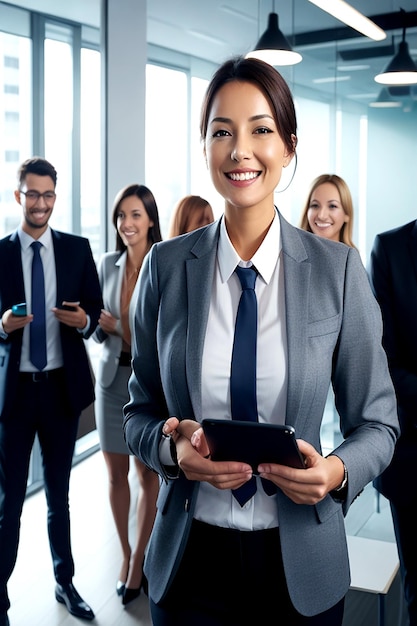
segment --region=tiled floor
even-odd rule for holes
[[[98,626],[151,626],[147,598],[143,595],[124,608],[115,592],[115,587],[120,565],[120,550],[108,501],[107,488],[107,476],[102,454],[98,452],[74,467],[71,476],[70,499],[74,560],[76,569],[74,583],[81,596],[92,606],[97,618],[93,623]],[[9,615],[11,626],[78,626],[87,623],[71,616],[63,605],[56,602],[54,595],[54,581],[46,527],[46,509],[44,492],[40,491],[27,499],[22,516],[21,535],[17,564],[9,583],[9,593],[11,604]],[[137,484],[132,473],[132,484],[137,494]]]

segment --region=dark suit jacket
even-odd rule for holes
[[[103,304],[96,266],[88,240],[81,237],[56,231],[52,231],[55,258],[57,286],[57,306],[64,300],[77,301],[90,317],[90,328],[84,336],[75,328],[60,323],[60,330],[63,358],[68,392],[74,415],[78,416],[94,399],[94,389],[88,357],[83,339],[89,337],[96,327]],[[0,316],[14,304],[25,300],[20,240],[16,232],[0,240]],[[19,330],[10,334],[7,339],[0,338],[0,419],[4,420],[12,413],[19,371],[23,330]]]
[[[415,464],[417,457],[417,220],[376,236],[371,254],[369,271],[372,287],[381,308],[384,326],[383,342],[388,358],[389,366],[397,397],[398,411],[402,434],[398,441],[391,465],[374,483],[377,489],[388,498],[398,503],[407,503],[417,496],[416,482],[411,478],[415,473]]]
[[[331,379],[345,439],[335,452],[344,462],[349,472],[348,493],[344,503],[338,503],[329,495],[314,506],[296,505],[279,490],[275,497],[278,510],[282,555],[290,596],[297,610],[306,616],[322,612],[334,605],[349,589],[350,577],[343,515],[357,495],[390,461],[398,432],[395,395],[381,342],[382,326],[380,310],[370,288],[367,274],[356,250],[293,227],[280,216],[284,275],[288,357],[287,423],[295,426],[297,435],[320,450],[320,428]],[[202,419],[201,388],[201,366],[219,233],[219,221],[189,234],[155,244],[142,265],[138,286],[139,292],[132,331],[133,373],[129,383],[130,401],[125,408],[125,436],[131,451],[163,477],[158,499],[158,509],[145,564],[150,596],[157,603],[163,599],[175,575],[186,544],[200,482],[188,481],[181,472],[177,480],[169,476],[159,457],[159,446],[164,420],[169,416]]]

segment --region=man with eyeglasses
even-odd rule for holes
[[[94,388],[84,341],[95,331],[103,303],[96,267],[88,240],[82,237],[55,231],[49,225],[56,198],[55,190],[57,177],[56,169],[43,158],[35,157],[27,160],[19,167],[15,198],[23,210],[23,219],[17,230],[0,241],[0,542],[0,626],[9,626],[7,584],[16,562],[19,539],[20,516],[25,498],[31,452],[36,434],[41,446],[45,489],[48,511],[48,534],[56,582],[55,597],[76,617],[92,620],[95,615],[73,586],[74,564],[71,547],[68,495],[70,475],[80,413],[94,401]]]

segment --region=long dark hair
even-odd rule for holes
[[[156,201],[150,189],[143,185],[135,183],[127,186],[120,191],[117,195],[113,206],[112,219],[113,224],[116,230],[116,251],[125,251],[126,247],[117,230],[117,218],[120,208],[121,203],[125,198],[136,195],[142,201],[149,218],[153,222],[153,226],[149,229],[148,236],[148,240],[151,245],[162,240],[159,217]]]

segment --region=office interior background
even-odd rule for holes
[[[118,190],[131,182],[145,183],[154,193],[159,209],[163,236],[167,236],[171,211],[179,198],[191,192],[209,199],[217,217],[222,213],[222,203],[210,183],[203,158],[199,132],[200,105],[206,85],[220,62],[233,55],[249,52],[266,28],[269,13],[277,12],[281,30],[303,58],[299,65],[277,68],[287,80],[294,95],[298,118],[297,166],[292,183],[290,167],[276,192],[276,204],[289,221],[297,226],[311,179],[324,172],[336,172],[348,182],[354,201],[354,238],[366,266],[375,234],[417,218],[417,85],[388,93],[387,107],[374,106],[383,89],[373,78],[386,67],[398,48],[406,18],[406,39],[412,59],[417,60],[417,0],[350,0],[351,5],[382,24],[388,35],[384,42],[371,41],[305,0],[125,0],[19,0],[0,3],[0,237],[9,233],[20,223],[21,211],[14,199],[17,167],[28,156],[39,154],[51,161],[58,171],[57,202],[50,226],[89,237],[96,261],[104,251],[115,249],[115,235],[111,220],[112,203]],[[78,441],[75,462],[99,447],[91,411]],[[337,418],[330,406],[324,429],[325,445],[331,449],[338,435]],[[41,461],[35,447],[27,493],[42,486]],[[93,370],[97,346],[89,344]]]

